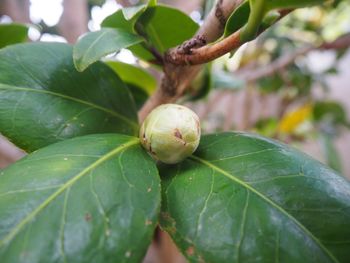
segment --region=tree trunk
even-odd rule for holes
[[[0,14],[4,15],[8,15],[13,21],[20,23],[30,23],[29,6],[29,0],[0,0]]]
[[[61,34],[69,43],[75,43],[79,36],[88,31],[88,27],[87,26],[89,18],[89,14],[88,5],[86,0],[64,0],[63,4],[64,10],[59,23],[58,27]]]

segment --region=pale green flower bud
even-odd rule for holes
[[[154,109],[147,117],[143,123],[140,130],[140,139],[143,146],[155,159],[168,164],[174,164],[179,162],[191,155],[197,149],[200,139],[200,124],[198,116],[191,110],[183,106],[175,104],[164,104]]]

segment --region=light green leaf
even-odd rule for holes
[[[130,33],[126,31],[120,29],[104,28],[99,31],[93,32],[88,33],[81,38],[74,47],[73,54],[74,63],[78,71],[84,71],[88,66],[97,61],[101,58],[111,53],[119,51],[120,49],[128,47],[141,42],[142,38],[136,35]]]
[[[147,248],[151,241],[159,212],[160,192],[158,172],[153,161],[141,147],[137,138],[114,134],[92,135],[76,138],[48,146],[33,153],[1,172],[0,181],[0,257],[2,263],[47,262],[92,262],[96,263],[121,262],[141,262]]]
[[[180,44],[186,40],[194,36],[199,26],[188,16],[180,11],[176,9],[165,6],[156,6],[154,7],[149,7],[142,15],[137,22],[138,26],[138,30],[144,35],[149,43],[157,49],[160,53],[164,53],[168,49],[175,46]]]
[[[177,166],[161,166],[162,184],[162,202],[161,225],[171,236],[190,262],[277,262],[292,263],[299,262],[318,263],[329,262],[346,263],[350,257],[350,185],[347,180],[309,157],[283,144],[254,135],[238,133],[222,133],[203,136],[199,147],[194,155]]]
[[[0,24],[0,48],[2,48],[6,46],[18,43],[24,42],[26,41],[28,37],[27,35],[28,31],[28,27],[26,25],[18,24],[12,23],[14,24]]]
[[[132,98],[125,85],[109,67],[99,62],[93,65],[82,73],[77,72],[74,67],[72,59],[72,49],[69,45],[57,43],[31,43],[11,46],[0,50],[0,132],[9,138],[18,146],[28,151],[32,151],[58,141],[77,136],[94,133],[106,133],[115,132],[133,135],[138,134],[137,113]]]

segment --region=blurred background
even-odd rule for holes
[[[350,50],[350,1],[328,1],[324,6],[297,10],[293,12],[255,40],[241,47],[233,56],[229,54],[205,66],[180,102],[192,108],[201,117],[203,133],[219,131],[235,130],[250,131],[280,140],[293,145],[350,178],[350,162],[346,160],[350,154]],[[140,3],[136,0],[0,0],[0,48],[11,43],[8,31],[1,30],[2,26],[13,24],[23,24],[24,36],[15,42],[34,41],[56,41],[74,44],[79,37],[86,32],[99,30],[101,21],[124,6],[130,6]],[[200,24],[216,2],[212,0],[164,0],[159,2],[176,7],[186,13],[196,22]],[[158,68],[139,60],[129,50],[123,50],[117,54],[111,54],[107,59],[120,61],[137,67],[148,72],[151,78],[150,85],[155,87],[161,76],[161,72]],[[0,169],[5,167],[26,154],[0,135]],[[158,253],[166,253],[167,262],[184,262],[175,249],[160,249]],[[159,256],[155,256],[151,249],[145,262],[162,262]],[[143,96],[136,98],[139,108],[147,97]],[[159,246],[169,247],[169,241],[163,241]]]

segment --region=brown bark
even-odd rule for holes
[[[171,6],[180,10],[188,14],[195,10],[198,10],[201,5],[202,0],[190,0],[192,1],[184,0],[162,0],[158,2],[164,4]]]
[[[0,14],[7,15],[14,21],[20,23],[30,23],[29,6],[29,0],[1,0],[0,3]]]
[[[161,104],[176,101],[184,92],[186,88],[202,68],[199,66],[181,66],[166,62],[164,66],[164,76],[161,85],[145,104],[138,114],[141,122],[152,109]],[[217,4],[210,13],[197,33],[197,35],[201,36],[208,42],[212,42],[219,38],[222,34],[224,29],[223,22],[228,16],[243,0],[218,0]]]
[[[282,70],[295,61],[297,57],[305,55],[310,52],[316,50],[342,49],[349,48],[350,46],[350,35],[349,33],[339,37],[335,40],[331,42],[325,42],[317,46],[310,46],[310,45],[300,48],[295,51],[280,57],[266,66],[267,65],[254,69],[252,69],[251,65],[247,65],[246,67],[239,70],[235,72],[235,75],[240,78],[241,78],[247,82],[251,82],[255,81],[264,77],[270,76]]]
[[[62,36],[70,43],[75,43],[79,36],[87,32],[88,30],[87,23],[88,25],[88,7],[87,0],[64,0],[63,4],[64,10],[58,25],[59,30]]]

